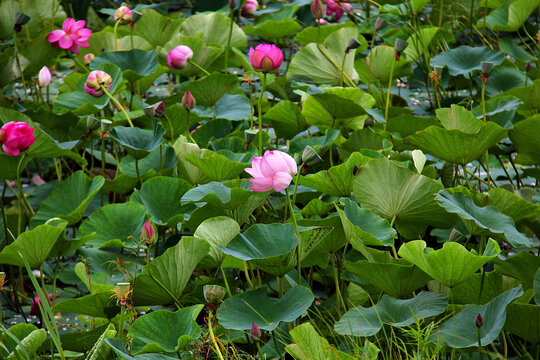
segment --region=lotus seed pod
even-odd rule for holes
[[[88,116],[86,120],[86,125],[88,129],[92,131],[98,129],[100,126],[100,120],[92,116]]]
[[[302,162],[309,166],[313,166],[317,164],[322,162],[322,159],[318,154],[311,146],[307,145],[304,149],[302,155]]]
[[[252,144],[251,143],[255,138],[258,133],[258,130],[253,129],[249,129],[244,131],[245,142],[248,144]]]
[[[101,121],[101,131],[105,133],[106,133],[111,130],[112,125],[112,121],[111,120],[103,119]]]
[[[19,32],[22,30],[22,26],[28,23],[31,18],[31,17],[27,15],[22,12],[17,12],[14,17],[14,31]]]
[[[216,305],[221,303],[225,296],[227,291],[224,287],[217,285],[205,285],[203,288],[203,293],[205,298],[208,303]]]
[[[375,22],[375,24],[374,31],[377,32],[381,29],[387,26],[386,22],[381,18],[377,18]]]
[[[492,70],[494,66],[495,65],[491,62],[481,62],[481,68],[483,73],[485,74],[489,74]]]
[[[409,45],[408,42],[398,38],[396,38],[394,47],[395,51],[399,52],[400,53],[404,51],[408,46]]]
[[[354,37],[350,37],[347,48],[353,50],[359,48],[361,45],[360,41]]]

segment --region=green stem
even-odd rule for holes
[[[189,63],[202,72],[206,75],[210,75],[210,73],[202,67],[193,61],[190,60]]]
[[[244,273],[247,281],[250,286],[250,287],[253,291],[255,288],[252,281],[250,276],[249,273],[248,268],[247,261],[244,260],[243,263]]]
[[[294,206],[289,194],[289,190],[290,186],[289,185],[286,189],[286,195],[289,207],[291,217],[292,217],[294,227],[296,236],[297,238],[297,247],[296,251],[297,255],[297,263],[298,281],[298,285],[302,284],[301,283],[301,238],[298,229],[298,227],[294,211]],[[295,186],[295,193],[296,191],[296,187],[298,186]]]
[[[17,175],[16,180],[18,191],[18,225],[18,234],[19,236],[22,232],[23,212],[23,203],[24,193],[22,188],[21,177],[20,178],[22,164],[24,161],[26,154],[23,154],[20,159],[17,168]]]
[[[326,58],[329,61],[339,70],[341,71],[341,69],[337,63],[334,60],[328,53],[326,49],[319,44],[317,44],[317,47]],[[348,85],[356,89],[356,85],[344,70],[343,72],[343,76],[344,74],[345,80],[350,84]]]
[[[118,51],[118,45],[117,30],[120,22],[120,18],[119,20],[117,20],[114,26],[113,30],[115,41],[115,51]]]
[[[174,132],[174,128],[173,128],[171,120],[164,114],[164,116],[168,123],[170,128],[171,134],[171,144],[173,144],[175,139]],[[188,129],[189,127],[189,119],[188,121]]]
[[[208,321],[208,330],[211,340],[220,359],[220,360],[224,360],[223,355],[222,355],[214,335],[212,324],[212,319],[213,315],[211,311],[209,312]]]
[[[231,19],[228,36],[227,46],[225,50],[225,59],[224,70],[226,74],[228,71],[228,63],[230,47],[232,35],[233,28],[234,22],[234,13],[231,9],[230,14],[230,21]]]
[[[163,172],[163,146],[161,143],[159,148],[160,150],[160,160],[159,175],[162,176]]]
[[[170,296],[174,303],[177,308],[177,309],[181,309],[182,307],[176,297],[171,293],[169,289],[165,286],[155,277],[151,271],[149,271],[149,274],[152,279],[153,280]]]
[[[262,122],[262,101],[264,96],[264,92],[266,84],[266,80],[267,74],[263,72],[263,76],[261,84],[261,90],[258,103],[258,121],[259,127],[258,131],[259,137],[259,156],[263,156],[263,149]]]
[[[138,161],[139,160],[135,159],[135,165],[136,171],[140,185],[142,186],[142,180],[139,169]]]
[[[220,268],[224,281],[225,286],[227,290],[227,292],[229,297],[232,297],[232,295],[228,282],[225,271],[224,270],[222,266],[220,266]]]
[[[483,360],[484,359],[484,355],[482,350],[481,339],[481,329],[479,326],[477,329],[478,345],[481,359]]]
[[[116,106],[116,107],[120,109],[126,118],[128,122],[131,127],[135,127],[134,126],[129,116],[122,105],[121,104],[116,98],[112,96],[106,88],[105,86],[101,85],[100,85],[105,94],[107,95]]]
[[[335,265],[334,257],[333,254],[330,254],[330,258],[332,267],[334,270],[334,278],[336,293],[336,303],[337,311],[340,318],[341,316],[341,294],[339,282],[338,271]]]
[[[482,110],[484,125],[488,124],[487,123],[486,113],[485,106],[485,84],[482,80],[482,90],[481,94]],[[489,162],[489,150],[486,150],[485,154],[486,158],[486,166],[487,180],[488,188],[491,187],[490,181]]]
[[[389,81],[388,86],[387,96],[386,100],[385,109],[385,115],[384,120],[385,118],[385,123],[384,127],[386,131],[386,125],[388,118],[388,114],[390,102],[391,89],[393,78],[393,74],[395,66],[396,61],[393,61],[392,64],[391,68]]]
[[[122,339],[125,337],[123,336],[124,330],[124,320],[125,310],[125,306],[123,303],[121,306],[121,309],[119,321],[119,327],[118,334],[120,339]]]
[[[347,56],[348,52],[346,51],[343,57],[342,64],[340,70],[340,87],[344,86],[343,85],[343,81],[344,71],[345,63]]]
[[[188,140],[193,143],[196,144],[196,142],[191,135],[189,130],[190,126],[190,112],[191,111],[187,110],[186,120],[187,124],[187,128],[186,132]]]
[[[105,168],[106,164],[105,155],[105,138],[104,135],[101,139],[101,164],[102,176],[105,177]],[[101,205],[102,207],[104,203],[104,199],[105,191],[103,187],[101,190]]]
[[[258,352],[260,359],[265,359],[264,355],[260,346],[260,344],[258,340],[256,340],[256,344]]]

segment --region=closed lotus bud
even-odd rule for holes
[[[109,132],[112,126],[112,122],[111,120],[103,119],[101,121],[101,130],[104,134],[105,133]]]
[[[481,69],[484,74],[489,74],[492,70],[494,66],[495,65],[491,62],[481,62]]]
[[[381,29],[385,27],[386,26],[386,22],[381,18],[377,18],[375,22],[374,31],[377,32]]]
[[[140,237],[141,241],[147,245],[147,246],[151,246],[155,244],[156,240],[157,237],[156,232],[154,227],[150,221],[146,221],[143,227]]]
[[[92,53],[89,53],[84,56],[83,60],[85,64],[86,65],[88,66],[95,57],[96,56]]]
[[[3,289],[5,282],[6,275],[5,272],[0,272],[0,291],[3,290]]]
[[[482,316],[479,312],[474,319],[476,327],[479,328],[483,326],[484,321]]]
[[[88,116],[86,120],[86,125],[88,129],[92,131],[98,129],[100,126],[100,120],[92,116]]]
[[[261,331],[257,324],[254,321],[251,326],[250,333],[250,337],[255,340],[256,340],[260,339],[261,335]]]
[[[191,92],[187,91],[186,92],[183,96],[182,101],[182,105],[187,111],[191,111],[196,105],[196,102]]]
[[[236,5],[236,4],[235,0],[230,0],[229,2],[229,6],[231,9],[235,9]]]
[[[217,285],[205,285],[203,288],[203,293],[205,298],[208,303],[216,305],[221,303],[221,302],[224,298],[226,294],[226,290],[224,287]]]
[[[142,13],[134,10],[132,10],[131,15],[131,25],[135,24],[136,22],[140,20],[140,19],[143,15]]]
[[[46,87],[50,84],[51,80],[51,74],[49,69],[45,66],[39,71],[38,78],[38,84],[40,88],[44,88]]]
[[[17,12],[14,17],[14,31],[19,32],[22,30],[22,26],[28,23],[31,18],[31,17],[27,15],[22,12]]]
[[[399,52],[400,53],[404,51],[408,46],[409,45],[408,42],[398,38],[396,38],[394,47],[395,51]]]
[[[360,41],[354,37],[350,37],[349,41],[348,42],[347,49],[354,50],[355,49],[359,48],[361,45]],[[348,52],[347,50],[345,51]]]
[[[322,162],[322,159],[318,154],[311,146],[307,145],[304,149],[302,155],[302,162],[309,166],[313,166],[317,164]]]
[[[253,129],[249,129],[244,131],[244,135],[246,143],[247,144],[251,144],[251,143],[255,138],[258,133],[258,130]]]
[[[314,17],[314,18],[318,19],[323,17],[325,12],[325,7],[322,1],[323,0],[313,0],[312,4],[311,5],[311,11]]]
[[[531,63],[529,62],[527,63],[526,63],[525,67],[525,71],[528,72],[530,71],[531,67]]]

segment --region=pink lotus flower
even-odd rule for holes
[[[99,70],[91,71],[84,85],[85,91],[90,95],[96,97],[102,97],[105,93],[101,87],[102,84],[107,90],[111,90],[113,80],[110,75],[103,71]]]
[[[32,301],[31,306],[30,315],[34,315],[36,316],[40,314],[40,311],[39,308],[41,304],[42,306],[42,302],[39,296],[37,294],[34,299]],[[48,301],[49,305],[52,305],[53,295],[54,294],[49,294],[48,297],[49,297]],[[57,293],[54,299],[59,298],[59,295]]]
[[[283,54],[281,50],[276,46],[272,44],[258,44],[256,49],[250,48],[249,56],[249,60],[252,66],[255,71],[264,72],[273,72],[277,70],[281,65],[283,61]]]
[[[83,20],[79,21],[76,21],[72,18],[67,18],[64,22],[61,30],[55,30],[48,34],[47,40],[51,43],[53,47],[72,51],[79,55],[79,51],[78,47],[87,47],[91,46],[87,42],[90,38],[92,31],[89,29],[84,28],[87,22]]]
[[[88,66],[95,57],[96,56],[92,53],[89,53],[85,55],[84,56],[83,60],[85,64],[86,65]]]
[[[247,1],[243,7],[241,13],[242,16],[245,17],[249,17],[253,16],[253,12],[257,10],[259,5],[257,1],[258,0],[247,0]]]
[[[252,168],[243,169],[255,178],[249,179],[253,184],[249,186],[252,191],[263,192],[274,189],[276,192],[280,192],[289,186],[293,176],[297,174],[298,168],[294,159],[289,155],[283,152],[276,150],[272,151],[266,151],[262,157],[254,157],[252,161]]]
[[[46,87],[50,84],[51,80],[51,74],[49,70],[45,65],[40,71],[38,75],[38,84],[40,88],[42,88]]]
[[[338,3],[334,0],[325,0],[327,4],[326,12],[327,16],[331,16],[333,15],[336,21],[340,20],[344,13],[345,12],[350,13],[352,12],[352,8],[350,4],[344,3]]]
[[[29,148],[36,140],[33,134],[34,129],[24,122],[17,122],[14,121],[7,123],[0,128],[0,140],[3,149],[8,155],[17,156],[23,151]]]
[[[325,7],[322,1],[323,0],[313,0],[312,4],[311,5],[311,11],[313,15],[316,19],[324,17],[323,16],[325,11]]]
[[[189,46],[181,45],[176,47],[168,53],[167,58],[167,65],[174,69],[184,69],[187,65],[188,61],[193,57],[193,51]]]
[[[132,10],[127,7],[126,5],[123,5],[115,11],[114,20],[115,22],[120,20],[122,25],[128,24],[131,22],[131,18]]]
[[[146,221],[143,227],[140,237],[141,241],[142,241],[148,246],[155,244],[157,235],[154,227],[150,221]]]

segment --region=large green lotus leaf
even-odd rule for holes
[[[124,78],[129,81],[133,82],[156,71],[158,63],[157,55],[154,50],[149,51],[145,51],[138,49],[134,49],[127,51],[108,51],[104,52],[100,55],[92,60],[90,64],[90,69],[94,70],[98,69],[99,65],[106,63],[111,63],[117,65],[122,70]]]
[[[323,129],[330,128],[339,129],[344,127],[356,129],[363,127],[363,123],[366,117],[364,108],[356,101],[345,98],[336,93],[325,92],[309,95],[303,104],[302,114],[308,124]],[[359,88],[359,92],[363,93]]]
[[[210,13],[190,15],[181,25],[181,32],[187,35],[199,38],[207,44],[216,44],[225,47],[228,43],[230,23],[233,20],[219,12],[212,12]],[[243,49],[247,47],[247,40],[245,34],[236,23],[233,23],[233,28],[230,41],[230,45],[239,49]]]
[[[30,355],[35,355],[41,346],[47,338],[47,333],[45,329],[35,329],[23,338],[18,339],[19,343],[14,347],[12,352],[6,357],[1,357],[7,360],[17,360],[23,358],[21,354]],[[10,338],[7,334],[3,334],[6,338]],[[18,330],[13,329],[14,333]],[[11,333],[11,328],[10,327],[9,332]]]
[[[333,143],[340,133],[340,131],[336,129],[326,129],[325,135],[321,136],[301,137],[297,137],[293,139],[290,143],[289,152],[294,153],[302,153],[306,146],[317,147],[323,148]]]
[[[416,240],[403,244],[399,250],[399,256],[411,263],[417,266],[434,279],[447,286],[453,287],[466,280],[471,276],[485,264],[490,261],[496,258],[500,251],[498,243],[492,239],[489,239],[484,253],[480,255],[470,252],[461,244],[454,242],[446,242],[441,249],[435,250],[426,247],[426,242],[421,240]]]
[[[359,202],[362,207],[393,222],[399,233],[407,238],[411,238],[423,232],[427,226],[444,227],[450,226],[455,222],[455,218],[444,211],[435,200],[435,194],[443,188],[440,183],[408,169],[397,165],[388,159],[376,159],[370,161],[360,169],[353,182],[353,194]]]
[[[491,62],[496,66],[502,63],[504,59],[504,54],[490,49],[487,47],[472,47],[463,45],[456,48],[448,50],[432,58],[430,62],[430,66],[447,66],[451,76],[465,75],[464,76],[469,78],[469,74],[476,70],[481,70],[481,62]]]
[[[133,354],[152,353],[169,353],[176,352],[188,345],[191,341],[196,340],[203,332],[195,320],[203,308],[203,305],[195,305],[173,312],[166,310],[158,310],[142,316],[135,321],[127,334],[132,338],[131,349]],[[163,331],[164,327],[168,330]]]
[[[87,79],[86,77],[81,78],[77,84],[76,90],[62,93],[56,99],[53,104],[53,111],[58,114],[63,114],[70,111],[76,115],[86,115],[93,114],[104,108],[109,103],[109,97],[105,95],[98,97],[94,97],[86,93],[84,89],[84,85]],[[104,63],[97,68],[104,71],[110,75],[112,79],[112,86],[109,92],[113,95],[116,90],[120,88],[118,85],[122,82],[122,70],[117,66],[110,63]]]
[[[195,111],[191,111],[189,115],[189,127],[187,123],[188,111],[180,104],[174,104],[166,107],[165,113],[166,117],[162,117],[158,118],[166,132],[164,137],[174,143],[176,139],[179,139],[189,128],[203,120]]]
[[[39,268],[48,257],[67,225],[67,221],[61,221],[56,226],[48,225],[38,225],[35,229],[26,231],[19,235],[15,241],[5,247],[0,253],[0,264],[7,264],[11,265],[24,266],[24,262],[20,255],[21,253],[32,268]]]
[[[518,108],[517,112],[521,115],[526,117],[530,117],[536,115],[540,112],[540,104],[537,100],[540,96],[540,79],[537,79],[527,86],[519,87],[498,95],[491,100],[498,99],[504,97],[511,96],[519,98],[523,102]]]
[[[264,288],[260,288],[237,295],[231,298],[226,299],[218,310],[217,315],[220,325],[227,329],[246,330],[251,329],[252,323],[256,323],[261,330],[273,331],[281,322],[292,322],[302,315],[311,305],[314,299],[314,296],[310,289],[304,286],[295,286],[287,291],[285,295],[281,298],[272,298],[267,296]]]
[[[411,36],[406,40],[409,44],[404,53],[409,61],[416,61],[423,55],[434,45],[435,45],[442,40],[444,40],[444,38],[441,34],[440,28],[436,26],[424,26],[419,29]],[[420,0],[424,5],[430,0]],[[413,10],[414,12],[418,12],[417,10]],[[419,9],[423,8],[423,6]]]
[[[82,218],[90,202],[102,187],[105,181],[102,176],[97,176],[92,179],[85,175],[83,171],[77,171],[58,185],[40,205],[39,209],[30,221],[30,227],[32,228],[47,221],[52,218],[57,217],[64,219],[71,225],[78,223]]]
[[[513,89],[522,87],[526,82],[528,77],[527,74],[522,71],[513,64],[509,66],[500,66],[492,70],[490,74],[490,80],[486,86],[486,97],[491,97]],[[481,79],[477,79],[476,81],[481,87]]]
[[[476,235],[496,235],[503,236],[513,247],[518,248],[521,246],[532,246],[533,242],[528,238],[517,231],[511,218],[500,212],[496,207],[489,205],[484,207],[480,207],[475,204],[473,199],[462,192],[443,190],[437,194],[436,199],[440,206],[450,213],[458,215],[470,233]]]
[[[448,304],[447,299],[441,295],[429,292],[420,292],[416,297],[406,300],[399,300],[384,294],[378,303],[372,307],[366,308],[359,306],[350,310],[335,324],[334,329],[338,334],[348,336],[361,336],[363,337],[375,335],[379,332],[384,324],[390,324],[397,327],[403,327],[412,324],[421,319],[441,314],[447,308]]]
[[[140,190],[135,190],[131,196],[130,201],[142,204],[146,207],[147,211],[153,218],[154,224],[171,227],[175,227],[177,223],[183,219],[185,213],[192,208],[181,204],[180,199],[192,186],[183,180],[177,178],[157,176],[150,179],[144,182]]]
[[[348,198],[342,198],[340,201],[345,205],[343,209],[337,208],[340,217],[343,225],[344,231],[348,241],[353,237],[357,240],[362,242],[367,245],[378,246],[394,246],[394,240],[397,236],[396,231],[392,228],[387,220],[378,216],[367,210],[360,208],[357,203]]]
[[[294,41],[300,45],[305,46],[311,43],[318,43],[322,44],[328,35],[342,28],[347,27],[355,28],[356,26],[354,23],[349,21],[350,22],[335,24],[330,24],[323,26],[318,27],[316,26],[312,26],[306,27],[295,36]],[[360,46],[360,52],[367,50],[367,41]]]
[[[264,119],[270,120],[276,133],[279,138],[291,139],[296,135],[307,128],[308,126],[299,106],[292,102],[285,100],[279,102],[268,110],[264,115]]]
[[[17,175],[18,165],[21,157],[16,157],[3,153],[0,156],[0,178],[5,179],[16,179]],[[23,161],[19,170],[21,171],[25,168],[27,164],[31,159],[27,158]]]
[[[390,143],[384,141],[386,138],[385,134],[370,127],[368,127],[354,131],[345,142],[341,144],[338,150],[340,155],[340,158],[345,159],[355,152],[365,150],[373,150],[378,151],[390,145]]]
[[[387,125],[386,130],[391,133],[398,133],[402,139],[408,136],[432,126],[438,125],[439,123],[435,118],[431,117],[423,117],[415,116],[411,114],[403,114],[398,116],[392,117],[387,120]]]
[[[487,304],[483,305],[473,305],[465,307],[462,311],[450,319],[441,324],[433,334],[432,339],[446,342],[451,348],[465,348],[478,346],[478,328],[475,323],[475,318],[479,313],[485,321],[480,329],[480,339],[482,346],[487,346],[497,339],[506,321],[506,308],[511,302],[523,294],[522,286],[518,286],[503,293]]]
[[[95,237],[86,244],[102,248],[109,247],[121,247],[136,248],[139,242],[141,232],[145,221],[146,209],[143,205],[132,202],[127,202],[116,204],[109,204],[102,207],[87,218],[80,226],[78,235],[81,237],[91,233],[96,233]]]
[[[344,246],[347,242],[346,236],[345,236],[341,220],[337,213],[332,213],[324,219],[317,218],[301,219],[298,220],[298,224],[302,226],[329,227],[333,228],[332,232],[321,241],[314,251],[317,254],[328,254],[336,251]]]
[[[297,265],[296,248],[298,241],[292,222],[285,224],[255,224],[243,233],[239,234],[230,241],[227,246],[220,247],[224,253],[245,261],[252,263],[257,267],[275,276],[283,276],[291,270]],[[332,230],[332,227],[298,227],[301,239],[301,259],[305,258]]]
[[[537,344],[540,343],[540,306],[532,304],[523,304],[513,303],[508,305],[506,309],[507,315],[506,321],[504,325],[504,330],[516,335],[533,344]]]
[[[249,167],[249,164],[242,162],[234,161],[219,153],[216,153],[206,149],[202,149],[198,154],[194,152],[190,153],[184,158],[189,162],[198,168],[211,181],[223,181],[237,178],[244,170],[244,168]],[[251,154],[247,156],[251,159],[252,155]]]
[[[188,36],[178,34],[165,44],[159,53],[160,62],[165,66],[167,62],[167,56],[170,51],[180,44],[190,47],[192,50],[194,55],[184,69],[180,70],[173,69],[167,66],[167,71],[176,74],[187,77],[200,76],[205,75],[202,71],[192,64],[193,62],[208,71],[216,70],[219,63],[217,60],[223,53],[223,49],[217,46],[207,45],[200,39],[196,37]]]
[[[346,197],[350,196],[353,188],[353,181],[355,177],[354,172],[355,167],[359,168],[368,162],[369,158],[355,151],[343,164],[336,165],[327,170],[323,170],[316,173],[316,174],[300,177],[298,184],[309,187],[331,196]]]
[[[38,329],[35,325],[30,324],[24,323],[19,323],[12,326],[7,330],[11,335],[11,336],[6,333],[4,327],[0,332],[0,337],[3,346],[0,349],[0,356],[4,359],[21,359],[21,355],[27,350],[27,354],[35,354],[47,336],[45,330],[42,329],[43,336],[35,336]],[[16,348],[18,352],[18,356],[13,355]],[[36,341],[37,339],[43,337],[43,341]],[[7,357],[11,354],[11,357]]]
[[[195,225],[195,229],[202,221],[207,220],[208,216],[203,216],[198,223],[194,224],[191,219],[198,217],[196,212],[204,209],[207,205],[211,205],[216,212],[214,216],[226,215],[232,218],[239,224],[243,224],[253,211],[265,201],[270,192],[255,192],[248,188],[249,181],[244,181],[238,186],[230,187],[218,182],[211,182],[207,184],[201,185],[189,190],[181,199],[182,204],[193,202],[200,208],[193,213],[190,219],[191,225]]]
[[[181,240],[178,244],[166,250],[165,253],[156,258],[144,266],[140,274],[136,277],[135,282],[133,299],[136,306],[149,305],[163,305],[168,304],[174,301],[178,302],[183,290],[190,278],[197,264],[208,254],[210,247],[209,243],[203,240],[195,238],[186,238]]]
[[[117,141],[128,153],[136,159],[139,160],[147,156],[151,152],[161,145],[163,140],[163,135],[165,132],[164,128],[159,124],[157,120],[152,120],[152,130],[145,130],[140,128],[119,126],[114,127],[112,131],[110,131],[109,136]]]
[[[23,27],[24,38],[26,38],[26,30],[28,30],[31,38],[43,33],[43,28],[45,24],[50,25],[54,16],[56,18],[56,23],[62,23],[59,21],[65,19],[66,14],[62,7],[59,7],[55,13],[51,12],[52,7],[55,6],[54,0],[45,0],[39,1],[33,0],[24,4],[24,13],[30,17],[30,21]],[[20,4],[17,0],[5,0],[0,3],[0,39],[5,40],[14,35],[13,22],[16,12],[23,11]]]
[[[506,137],[507,130],[492,122],[489,122],[476,133],[467,133],[457,129],[452,129],[448,130],[437,126],[431,126],[426,129],[409,136],[404,141],[405,143],[416,147],[420,149],[424,152],[446,161],[465,165],[478,158],[483,154],[492,146],[496,144],[501,140]]]
[[[450,130],[454,129],[459,130],[465,133],[474,134],[479,132],[483,125],[483,121],[474,116],[472,112],[461,106],[453,104],[452,103],[451,108],[442,108],[436,110],[436,114],[442,125],[446,130]]]
[[[281,20],[268,20],[261,23],[255,26],[247,25],[242,30],[248,35],[256,35],[262,39],[266,40],[275,41],[286,37],[295,35],[298,31],[302,30],[302,26],[300,26],[296,20],[292,18]]]
[[[540,146],[536,135],[540,132],[540,115],[535,115],[514,125],[513,129],[510,129],[509,136],[516,149],[518,154],[516,158],[516,162],[524,164],[529,164],[534,165],[540,163]]]
[[[285,346],[286,351],[297,360],[354,360],[355,358],[348,354],[338,350],[333,346],[329,345],[328,341],[319,335],[310,323],[304,323],[289,331],[293,341],[293,343]]]
[[[493,188],[488,193],[489,204],[494,206],[498,209],[505,215],[511,217],[516,222],[526,219],[540,217],[540,206],[527,200],[523,197],[529,197],[532,201],[532,196],[536,195],[536,190],[529,188],[525,188],[510,191],[502,188]]]
[[[177,34],[182,23],[182,19],[176,19],[163,15],[155,10],[151,9],[145,9],[140,12],[143,14],[137,24],[133,29],[133,35],[143,38],[155,48],[159,46],[162,46],[166,43],[176,34]],[[126,29],[126,35],[129,35],[129,30]],[[120,26],[120,30],[124,27]]]
[[[55,304],[53,308],[53,312],[81,314],[91,316],[107,318],[111,318],[120,312],[120,308],[116,303],[115,297],[111,291],[103,291],[99,292],[95,292],[85,296],[65,300]]]
[[[124,360],[177,360],[179,357],[172,357],[165,355],[156,353],[144,354],[133,356],[129,356],[124,343],[121,339],[115,338],[106,338],[105,342],[115,353],[119,359]]]
[[[180,88],[178,95],[178,103],[186,91],[190,91],[196,101],[197,105],[210,106],[214,106],[221,98],[225,94],[235,85],[238,84],[238,78],[234,75],[224,74],[213,72],[213,73],[198,80],[189,82],[187,85]]]
[[[501,274],[510,276],[519,280],[525,289],[529,289],[533,287],[535,275],[540,266],[540,257],[532,254],[527,251],[522,251],[515,255],[504,260],[496,259],[495,264],[495,271]]]
[[[323,44],[310,43],[295,54],[290,63],[287,75],[288,79],[320,84],[340,85],[342,77],[342,73],[341,68],[344,56],[346,56],[345,63],[343,70],[344,75],[343,78],[349,77],[353,82],[358,80],[358,75],[354,67],[355,50],[350,51],[348,55],[344,54],[350,37],[359,35],[356,28],[347,27],[338,30],[330,34],[325,40]]]
[[[12,121],[25,122],[34,129],[33,135],[36,139],[34,143],[25,151],[26,157],[37,158],[62,157],[68,157],[80,163],[84,163],[84,161],[79,154],[64,147],[45,132],[27,116],[17,111],[1,107],[0,108],[0,124],[5,124]],[[9,168],[5,170],[8,175],[16,175],[16,166],[15,169]],[[15,160],[7,161],[7,166],[12,166],[13,162],[18,162],[19,159]]]
[[[222,216],[210,218],[202,222],[197,228],[194,234],[194,237],[205,240],[211,245],[210,251],[206,257],[200,262],[199,267],[206,269],[207,268],[215,268],[220,266],[224,259],[225,255],[220,248],[222,246],[227,246],[232,239],[238,235],[240,231],[240,227],[236,221],[228,217]]]
[[[490,29],[497,31],[513,32],[520,29],[531,14],[540,4],[540,0],[513,0],[515,1],[510,1],[493,11],[487,16],[485,20]]]
[[[412,74],[411,62],[407,60],[405,56],[402,56],[399,62],[395,62],[395,52],[393,48],[383,45],[375,47],[370,54],[362,61],[356,64],[360,65],[358,69],[361,78],[363,82],[376,81],[383,83],[386,87],[387,86],[393,66],[393,79]]]

